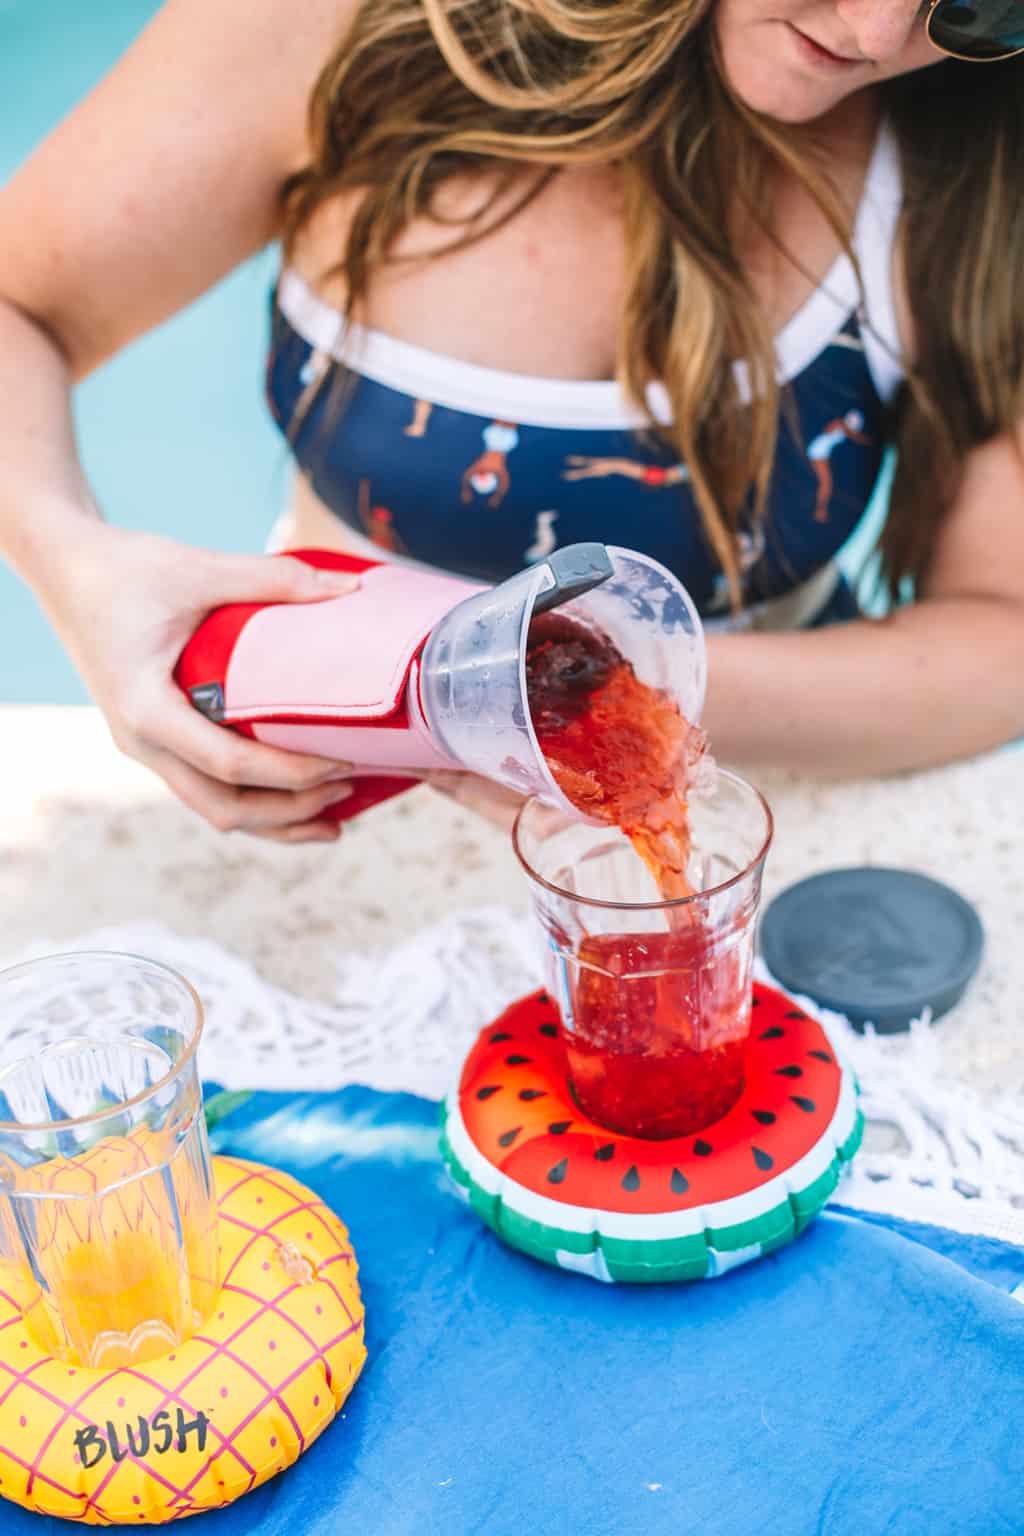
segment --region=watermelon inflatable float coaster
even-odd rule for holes
[[[745,1087],[741,1098],[723,1118],[698,1134],[658,1142],[614,1134],[582,1118],[568,1090],[556,1006],[545,991],[520,1000],[482,1032],[443,1108],[442,1148],[449,1171],[480,1217],[507,1243],[543,1261],[606,1281],[653,1282],[710,1278],[771,1251],[797,1237],[824,1205],[860,1143],[863,1127],[854,1077],[840,1062],[824,1026],[781,992],[756,984]]]

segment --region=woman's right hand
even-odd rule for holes
[[[358,577],[319,570],[285,557],[227,555],[182,545],[162,537],[117,529],[85,518],[69,559],[50,563],[41,598],[120,749],[157,773],[180,799],[220,831],[243,831],[279,842],[335,841],[340,829],[323,815],[327,806],[350,795],[350,766],[263,745],[212,723],[194,709],[172,677],[183,648],[204,617],[216,607],[235,602],[314,601],[342,595],[358,586]]]

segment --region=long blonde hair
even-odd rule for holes
[[[767,188],[780,168],[805,184],[849,253],[849,216],[814,156],[806,134],[753,115],[729,93],[718,64],[706,0],[459,0],[364,0],[321,74],[310,103],[311,159],[284,189],[286,249],[323,203],[341,194],[360,193],[338,269],[345,278],[349,315],[357,314],[375,267],[391,259],[395,239],[415,217],[438,215],[437,190],[456,174],[490,172],[491,196],[455,233],[448,249],[470,243],[516,214],[561,167],[614,163],[622,178],[626,264],[615,373],[629,396],[640,403],[651,380],[662,381],[672,404],[672,427],[658,429],[686,462],[709,544],[739,597],[735,533],[745,509],[764,510],[782,407],[769,322],[738,257],[737,228],[754,223],[776,240]],[[932,534],[955,489],[957,469],[967,448],[1024,417],[1024,303],[1019,276],[1024,260],[1024,83],[1014,63],[976,68],[950,63],[891,84],[886,93],[907,169],[906,263],[919,360],[898,410],[899,468],[884,549],[891,584],[925,569]],[[968,113],[967,127],[942,108],[951,88]],[[732,360],[745,359],[750,390],[742,400]]]

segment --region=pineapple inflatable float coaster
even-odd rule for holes
[[[0,1494],[38,1513],[97,1525],[159,1523],[226,1505],[291,1465],[330,1423],[353,1387],[364,1362],[363,1315],[354,1256],[345,1226],[310,1190],[283,1173],[228,1157],[213,1159],[219,1208],[222,1285],[207,1322],[186,1342],[144,1365],[105,1370],[70,1367],[39,1347],[12,1295],[0,1289]]]
[[[824,1205],[860,1143],[863,1127],[853,1075],[842,1065],[824,1025],[779,991],[756,985],[744,1089],[740,1099],[722,1119],[695,1135],[659,1141],[616,1135],[584,1119],[569,1092],[556,1008],[546,992],[522,999],[482,1032],[444,1106],[442,1148],[450,1172],[483,1220],[506,1242],[545,1262],[607,1281],[654,1282],[710,1278],[774,1250],[797,1236]]]

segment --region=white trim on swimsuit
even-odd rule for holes
[[[645,426],[647,417],[629,402],[617,382],[539,377],[483,367],[437,353],[354,323],[346,329],[342,313],[319,297],[293,268],[281,272],[277,296],[280,310],[292,328],[320,353],[332,356],[366,378],[411,397],[491,420],[556,429],[627,429]],[[864,283],[861,331],[867,364],[881,399],[888,401],[903,377],[892,280],[892,255],[902,198],[902,181],[895,135],[883,124],[871,158],[851,240]],[[792,381],[826,350],[860,304],[862,298],[853,264],[841,253],[819,287],[775,337],[779,383]],[[670,421],[668,396],[662,384],[651,384],[646,401],[656,422]],[[741,394],[749,396],[748,370],[744,362],[734,364]]]

